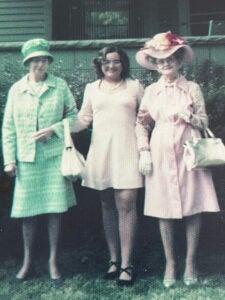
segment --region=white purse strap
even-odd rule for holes
[[[68,148],[72,148],[74,146],[72,140],[70,133],[70,129],[68,119],[64,118],[66,119],[63,119],[64,129],[64,133],[65,147]]]
[[[204,132],[205,136],[208,136],[212,138],[215,138],[215,136],[212,131],[208,128],[205,128]]]
[[[208,128],[204,128],[203,132],[205,139],[206,137],[215,138],[215,136],[212,131]],[[197,140],[198,139],[196,135],[194,130],[192,129],[191,130],[192,139],[194,140]]]

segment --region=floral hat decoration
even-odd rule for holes
[[[191,62],[194,58],[194,53],[191,47],[187,45],[185,40],[180,36],[176,34],[171,33],[169,30],[168,32],[156,34],[153,38],[149,39],[145,44],[144,47],[139,50],[136,55],[136,61],[143,67],[152,70],[156,70],[157,68],[156,64],[150,58],[163,59],[169,57],[179,49],[182,48],[185,50],[183,60],[185,62]]]
[[[48,41],[44,39],[38,38],[34,39],[29,40],[23,44],[21,51],[24,57],[23,61],[24,65],[32,58],[40,56],[46,56],[50,58],[50,62],[52,62],[54,58],[53,57],[51,53],[49,51],[50,46]]]

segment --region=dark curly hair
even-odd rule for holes
[[[177,61],[182,62],[184,58],[185,53],[185,49],[183,48],[179,48],[176,52],[175,51],[173,55]]]
[[[108,53],[113,53],[115,52],[119,54],[122,67],[121,78],[124,79],[128,78],[130,75],[130,64],[129,59],[125,51],[120,48],[116,46],[108,46],[110,47],[105,47],[99,51],[98,55],[99,56],[93,59],[93,64],[95,68],[96,72],[97,78],[100,79],[104,78],[104,74],[101,68],[103,59],[104,60],[106,60],[106,57]]]

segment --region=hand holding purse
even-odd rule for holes
[[[63,119],[64,129],[65,146],[63,150],[61,165],[61,172],[64,177],[72,181],[76,181],[77,179],[82,178],[83,171],[85,166],[85,160],[83,156],[75,147],[71,137],[70,132],[69,124],[67,119]]]
[[[142,175],[146,176],[150,176],[152,172],[153,168],[151,153],[150,151],[141,151],[140,153],[139,166],[139,170]]]
[[[194,130],[192,130],[192,138],[190,141],[186,141],[184,145],[184,149],[183,158],[185,162],[188,171],[189,171],[195,168],[209,167],[221,165],[225,165],[225,146],[220,138],[216,138],[210,129],[206,128],[204,131],[205,138],[200,138],[196,137]]]

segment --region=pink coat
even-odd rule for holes
[[[193,82],[187,80],[182,76],[172,85],[167,87],[163,77],[157,82],[146,88],[140,109],[147,109],[155,122],[155,125],[152,131],[150,141],[149,140],[149,130],[140,124],[137,124],[136,130],[138,142],[138,148],[150,146],[153,163],[153,174],[145,177],[145,203],[144,214],[150,216],[169,219],[173,218],[177,219],[206,211],[211,212],[219,211],[219,208],[210,170],[208,169],[200,169],[191,171],[187,171],[186,167],[183,160],[183,145],[185,141],[191,138],[191,128],[194,128],[196,135],[200,136],[200,130],[203,126],[207,126],[208,120],[205,110],[204,100],[199,85]],[[176,115],[180,112],[188,111],[192,112],[192,116],[188,124]]]

